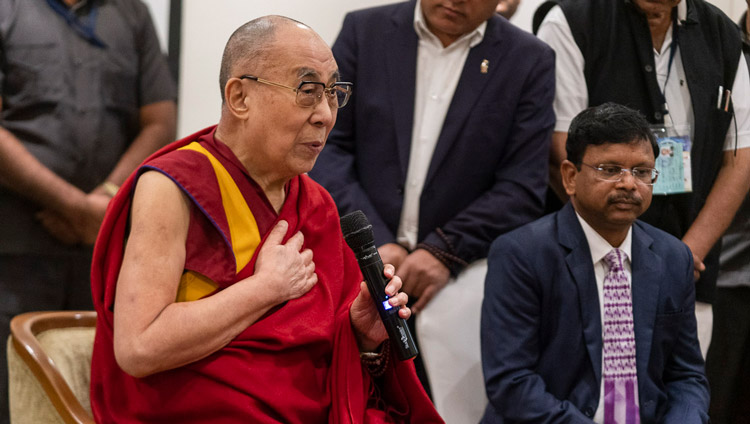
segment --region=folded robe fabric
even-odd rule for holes
[[[154,422],[353,423],[407,422],[420,423],[442,422],[417,379],[412,362],[391,358],[387,373],[374,381],[361,365],[357,345],[349,319],[349,307],[358,293],[361,276],[354,256],[344,242],[335,205],[326,191],[306,176],[297,176],[287,184],[287,198],[278,216],[263,193],[228,147],[214,138],[214,126],[169,145],[150,157],[124,184],[110,204],[96,244],[92,269],[92,291],[98,318],[92,363],[91,394],[92,409],[97,422],[116,423]],[[305,237],[305,248],[312,249],[319,281],[308,293],[272,309],[223,348],[209,356],[185,366],[137,379],[121,371],[113,354],[113,318],[116,287],[127,235],[131,198],[138,176],[147,171],[161,172],[173,180],[188,197],[192,205],[184,273],[176,300],[192,301],[210,295],[252,275],[257,255],[269,230],[282,218],[290,224],[285,240],[301,230]]]

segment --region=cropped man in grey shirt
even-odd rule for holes
[[[110,198],[129,173],[148,155],[175,138],[176,110],[176,91],[146,6],[138,0],[0,0],[0,340],[7,339],[9,318],[24,311],[50,309],[91,309],[89,278],[91,248]],[[7,370],[4,365],[0,369],[0,423],[7,421]],[[5,350],[0,348],[0,362],[5,363]]]

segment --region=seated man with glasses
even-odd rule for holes
[[[364,284],[355,257],[344,242],[335,205],[326,191],[304,174],[312,168],[336,120],[338,109],[347,103],[353,84],[339,81],[338,67],[327,44],[309,27],[287,18],[271,16],[253,20],[236,30],[227,43],[221,64],[222,114],[218,124],[170,145],[150,157],[124,184],[109,209],[96,246],[92,274],[92,287],[98,318],[91,377],[91,403],[97,423],[171,422],[188,423],[240,422],[257,423],[442,422],[419,383],[412,362],[400,362],[390,353],[386,332]],[[401,281],[387,264],[385,274],[392,279],[385,290],[402,318],[408,318],[407,295],[399,292]]]
[[[696,332],[694,309],[693,257],[688,247],[675,237],[636,219],[649,207],[658,173],[654,168],[658,145],[646,119],[636,111],[611,102],[584,110],[572,120],[566,144],[567,159],[560,165],[564,187],[571,200],[560,210],[498,238],[491,246],[481,326],[483,368],[489,402],[482,423],[524,422],[611,423],[707,423],[709,392]]]

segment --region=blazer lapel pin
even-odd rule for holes
[[[489,62],[487,59],[485,59],[481,62],[480,69],[480,73],[484,74],[488,74]]]

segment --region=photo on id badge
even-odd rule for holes
[[[656,136],[659,149],[659,154],[656,159],[656,168],[660,173],[653,187],[653,195],[662,195],[692,192],[692,180],[690,162],[690,156],[691,142],[688,128],[682,128],[678,131],[659,126],[651,128]]]

